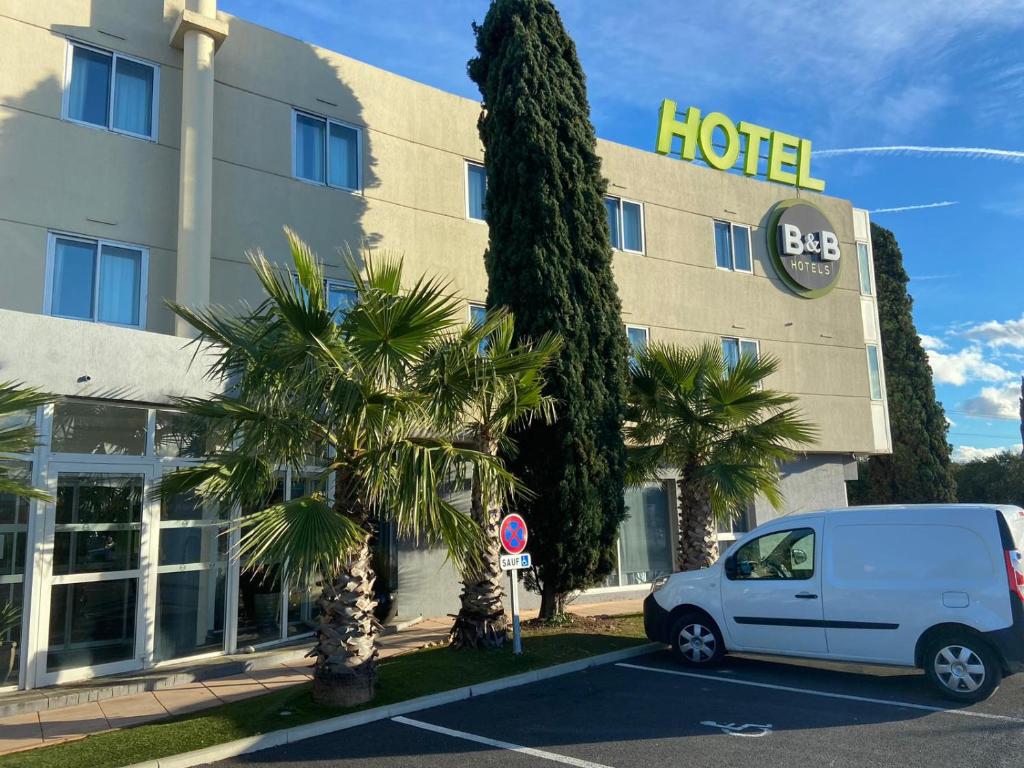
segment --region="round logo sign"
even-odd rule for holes
[[[804,200],[792,199],[778,204],[772,214],[767,232],[768,248],[777,272],[790,289],[807,298],[815,298],[825,295],[833,288],[839,276],[841,264],[841,247],[834,228],[821,210],[816,206]]]
[[[528,536],[527,526],[523,518],[517,514],[509,514],[502,519],[500,526],[500,540],[503,547],[509,554],[516,555],[521,553],[525,550]]]

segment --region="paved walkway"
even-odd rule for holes
[[[0,755],[76,739],[99,732],[128,727],[248,698],[305,682],[312,678],[312,665],[306,660],[299,659],[242,674],[189,683],[129,696],[106,699],[73,706],[20,714],[0,719]],[[446,642],[451,623],[451,618],[444,617],[424,620],[406,629],[380,638],[381,658],[387,658],[416,650],[432,644]],[[622,614],[636,612],[641,608],[638,600],[572,605],[570,611],[582,615]],[[536,615],[536,611],[523,611],[524,619]]]

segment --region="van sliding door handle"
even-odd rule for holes
[[[807,592],[802,592],[795,595],[796,598],[801,599],[817,599],[819,595]]]

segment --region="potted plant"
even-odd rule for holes
[[[0,606],[0,685],[5,684],[12,673],[17,652],[17,641],[13,639],[3,640],[5,636],[12,635],[16,629],[20,626],[21,612],[13,603],[8,602]]]

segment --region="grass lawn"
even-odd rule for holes
[[[519,658],[512,655],[509,643],[503,651],[459,652],[444,648],[429,648],[381,662],[376,699],[371,704],[351,709],[322,708],[311,701],[311,684],[302,684],[257,697],[158,722],[90,736],[76,741],[0,756],[0,768],[67,768],[72,765],[93,768],[115,768],[336,716],[361,709],[380,706],[624,648],[645,641],[640,615],[593,619],[576,618],[572,623],[549,626],[528,622],[523,626],[524,652]]]

